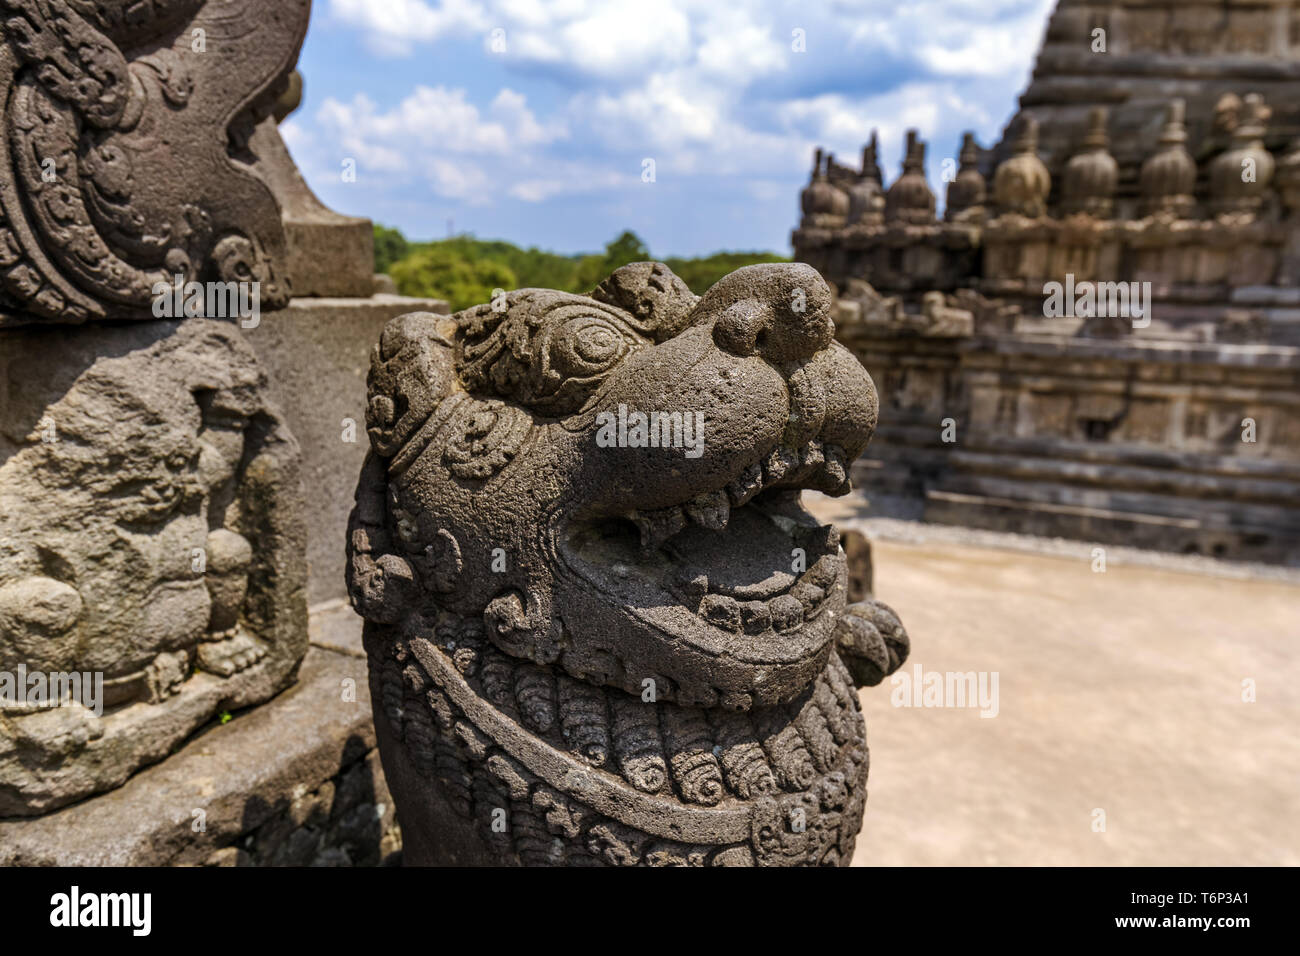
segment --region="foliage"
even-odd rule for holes
[[[436,242],[419,249],[393,265],[389,271],[402,295],[446,299],[454,312],[490,301],[494,289],[510,290],[517,287],[516,275],[507,265],[493,259],[469,258],[457,249]]]
[[[391,266],[407,256],[410,251],[410,244],[405,237],[399,230],[375,224],[374,229],[374,248],[375,272],[380,273],[388,272]]]
[[[701,294],[726,275],[744,266],[763,263],[790,262],[789,258],[766,252],[720,252],[703,258],[687,258],[669,257],[664,263],[697,294]]]
[[[606,245],[603,252],[569,257],[532,247],[525,249],[501,240],[480,240],[468,235],[432,242],[409,242],[398,230],[375,226],[376,269],[389,272],[403,295],[446,299],[454,311],[490,301],[493,289],[546,288],[579,293],[589,292],[611,272],[627,263],[652,259],[651,251],[633,231],[625,231]],[[752,263],[790,261],[782,256],[763,252],[720,252],[704,258],[668,258],[664,262],[699,295],[729,272]]]
[[[621,235],[606,245],[604,253],[584,256],[579,263],[577,273],[577,287],[571,291],[590,291],[607,276],[618,268],[631,262],[646,261],[651,258],[650,253],[640,238],[630,231],[624,231]]]

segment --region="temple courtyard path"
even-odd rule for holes
[[[981,717],[979,707],[894,706],[891,695],[915,702],[911,688],[886,682],[862,691],[871,755],[867,811],[854,865],[1300,865],[1300,588],[1294,573],[1265,570],[1246,578],[1238,565],[1192,571],[1161,566],[1163,559],[1124,561],[1116,548],[1103,572],[1094,572],[1091,545],[1060,545],[1056,554],[970,544],[989,535],[920,526],[909,536],[887,522],[883,538],[858,503],[806,496],[820,518],[867,531],[874,539],[875,595],[898,612],[912,639],[912,656],[899,673],[955,673],[997,674],[997,716]],[[1252,681],[1255,702],[1242,697]]]

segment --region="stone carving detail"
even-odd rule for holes
[[[978,165],[980,150],[973,133],[968,132],[963,135],[963,143],[959,157],[959,168],[947,191],[945,217],[949,222],[978,221],[984,217],[987,194],[987,185]]]
[[[1276,166],[1275,158],[1265,147],[1263,142],[1271,112],[1260,95],[1248,93],[1230,119],[1233,128],[1230,148],[1215,159],[1210,168],[1211,211],[1221,214],[1256,214],[1263,208]]]
[[[850,198],[846,192],[828,180],[827,167],[833,163],[833,157],[825,156],[819,147],[815,153],[811,182],[801,193],[801,206],[803,213],[803,222],[808,226],[826,228],[836,228],[844,226],[848,220],[850,209]]]
[[[1098,219],[1110,219],[1114,210],[1114,197],[1118,184],[1119,166],[1109,151],[1109,136],[1107,130],[1108,111],[1100,106],[1090,111],[1088,132],[1082,141],[1082,150],[1067,163],[1062,187],[1064,211],[1068,213],[1082,213]]]
[[[619,269],[589,296],[528,289],[451,317],[413,314],[391,322],[373,353],[368,423],[373,451],[359,482],[349,541],[349,588],[364,625],[376,719],[388,780],[400,811],[407,861],[549,865],[848,865],[863,811],[868,750],[854,682],[876,682],[906,659],[907,637],[889,609],[870,600],[846,615],[846,568],[836,529],[819,525],[798,505],[801,488],[846,493],[848,466],[868,443],[876,418],[875,390],[861,366],[832,337],[830,291],[815,270],[795,264],[739,269],[698,298],[662,264],[638,263]],[[699,453],[670,441],[638,442],[634,413],[701,427]],[[606,426],[623,415],[625,447],[608,447]],[[478,472],[458,472],[463,450],[491,464]]]
[[[1148,158],[1141,168],[1140,183],[1144,212],[1153,215],[1163,214],[1172,218],[1189,218],[1195,206],[1196,165],[1186,147],[1188,137],[1185,125],[1185,102],[1179,98],[1170,103],[1165,124],[1158,145],[1158,151]]]
[[[882,175],[878,158],[878,134],[873,130],[871,141],[863,148],[861,168],[857,180],[849,189],[850,203],[848,217],[849,225],[878,225],[884,221],[885,200]]]
[[[1014,155],[997,168],[994,183],[994,199],[1000,210],[1029,218],[1038,218],[1045,215],[1048,196],[1051,190],[1051,175],[1038,155],[1038,123],[1031,115],[1023,121],[1013,149]]]
[[[792,237],[798,258],[819,269],[839,291],[860,279],[885,293],[901,293],[909,312],[917,312],[927,294],[953,295],[964,287],[1020,305],[1027,313],[1040,310],[1045,287],[1069,277],[1091,283],[1109,278],[1150,284],[1164,318],[1138,327],[1126,322],[1083,322],[1075,328],[1085,335],[1174,335],[1193,340],[1211,339],[1222,324],[1224,304],[1242,288],[1296,285],[1297,159],[1271,127],[1272,110],[1258,93],[1226,94],[1217,99],[1212,125],[1205,109],[1190,123],[1185,99],[1170,100],[1163,123],[1148,122],[1142,134],[1112,142],[1108,131],[1113,113],[1101,106],[1091,108],[1082,138],[1075,118],[1069,145],[1052,155],[1042,149],[1038,117],[1028,108],[1010,125],[1006,141],[986,155],[968,134],[962,146],[959,171],[948,188],[948,208],[943,222],[932,221],[932,199],[919,166],[921,146],[910,133],[908,171],[890,187],[889,222],[873,225],[863,216],[843,224],[834,218],[805,216]],[[830,195],[843,180],[834,166],[804,194]],[[1283,344],[1295,334],[1287,323],[1268,319],[1265,337]],[[1137,166],[1122,164],[1115,155],[1118,141],[1130,155],[1136,142],[1144,160]],[[1012,154],[998,165],[986,192],[983,163],[1009,150]],[[1193,127],[1199,136],[1194,149],[1188,148]]]
[[[268,116],[287,84],[308,23],[310,0],[280,0],[269,6],[257,0],[169,0],[133,3],[122,0],[0,0],[0,90],[4,91],[3,133],[0,137],[0,322],[79,321],[107,318],[151,318],[154,285],[176,281],[259,282],[262,306],[269,309],[285,306],[289,293],[283,272],[285,243],[278,202],[253,167],[248,141],[257,122]]]
[[[909,130],[907,134],[907,147],[901,176],[890,187],[886,196],[886,219],[915,223],[928,223],[935,219],[936,197],[926,181],[925,170],[926,144],[920,140],[917,130]]]
[[[49,330],[7,330],[0,358],[0,430],[0,673],[102,675],[102,717],[92,717],[88,691],[53,708],[22,697],[0,710],[0,816],[39,814],[122,783],[137,768],[157,760],[218,713],[263,702],[289,683],[306,649],[305,569],[297,445],[266,397],[266,382],[239,330],[233,324],[193,320],[84,327],[52,349]]]

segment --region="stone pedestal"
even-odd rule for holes
[[[131,866],[188,865],[375,865],[396,860],[401,843],[393,804],[378,762],[358,619],[348,608],[340,608],[311,616],[311,642],[296,684],[263,706],[236,714],[227,724],[215,723],[164,762],[139,772],[119,789],[36,819],[0,819],[0,865]]]
[[[365,431],[366,383],[370,349],[389,320],[405,313],[419,311],[446,313],[446,302],[381,294],[363,298],[295,298],[287,309],[263,316],[260,327],[245,333],[268,374],[271,391],[303,450],[302,470],[307,531],[308,605],[346,598],[343,545],[355,482],[368,446]]]
[[[373,285],[373,225],[369,219],[341,215],[325,206],[310,189],[289,154],[273,118],[266,118],[250,136],[250,146],[258,158],[258,172],[275,196],[280,208],[287,248],[285,267],[295,298],[368,295]]]

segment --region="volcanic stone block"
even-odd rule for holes
[[[19,687],[0,722],[0,816],[39,814],[123,783],[137,768],[161,759],[216,714],[263,702],[289,684],[306,649],[305,562],[298,445],[267,395],[267,383],[242,330],[232,323],[190,319],[92,326],[77,329],[35,328],[0,332],[0,674],[86,675],[77,698],[48,707]]]
[[[377,735],[403,831],[405,860],[414,864],[631,865],[848,865],[866,799],[867,748],[853,673],[878,681],[907,657],[907,638],[892,612],[874,602],[847,616],[845,559],[834,527],[819,525],[799,504],[802,488],[846,494],[848,465],[864,450],[876,423],[876,394],[867,373],[833,337],[830,290],[814,270],[799,264],[741,268],[698,298],[661,263],[635,263],[617,271],[588,296],[527,289],[451,316],[413,313],[390,322],[372,356],[367,423],[372,451],[361,473],[349,535],[349,589],[364,624]]]
[[[288,308],[263,316],[259,328],[245,332],[268,376],[273,399],[283,411],[288,427],[301,444],[307,532],[308,606],[346,598],[343,547],[356,477],[363,463],[368,445],[365,433],[366,377],[370,344],[377,340],[388,320],[414,310],[446,313],[446,302],[389,295],[376,295],[365,298],[295,298]]]

